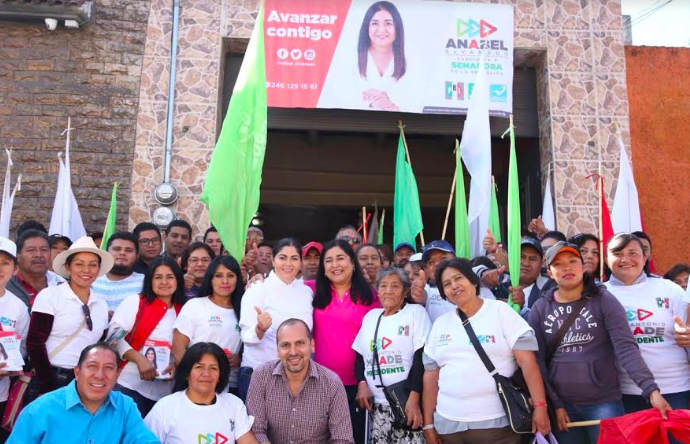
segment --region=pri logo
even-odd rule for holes
[[[628,321],[642,321],[651,317],[655,313],[642,309],[638,309],[636,310],[627,310],[627,313],[626,311]]]
[[[219,433],[211,434],[213,433],[209,433],[205,435],[201,434],[198,435],[198,444],[223,444],[228,443],[229,439],[223,435]]]
[[[496,102],[507,103],[507,96],[508,89],[506,85],[500,84],[490,84],[490,102]]]
[[[670,305],[669,298],[656,298],[657,306],[660,308],[664,308],[669,309],[670,307]]]
[[[409,325],[405,325],[403,326],[399,326],[398,331],[398,335],[400,336],[404,335],[405,336],[409,336],[409,333],[410,329]]]
[[[446,100],[452,100],[454,95],[456,99],[461,101],[465,99],[465,91],[464,82],[460,82],[454,83],[456,82],[445,81],[445,96]]]
[[[473,19],[467,20],[457,19],[457,37],[463,37],[474,38],[478,37],[483,39],[497,31],[497,28],[484,20],[477,21]]]

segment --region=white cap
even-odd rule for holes
[[[421,261],[423,253],[419,252],[421,253],[416,253],[411,256],[410,255],[409,261],[412,262],[417,261]]]
[[[16,258],[17,249],[16,244],[7,238],[3,237],[0,236],[0,251],[4,252],[10,255],[14,258]]]

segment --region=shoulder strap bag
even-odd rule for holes
[[[515,433],[522,434],[530,434],[532,431],[532,420],[533,408],[529,399],[529,392],[513,380],[521,371],[516,371],[516,375],[510,378],[500,375],[479,342],[470,322],[465,313],[458,309],[456,309],[469,338],[476,351],[486,368],[494,379],[501,402],[505,411],[511,428]]]
[[[564,322],[559,329],[553,341],[549,347],[545,359],[547,369],[565,335],[577,318],[582,310],[588,302],[588,298],[583,295],[573,306],[573,311]]]
[[[393,427],[400,429],[411,431],[417,431],[422,428],[412,429],[408,424],[408,419],[405,412],[405,408],[409,398],[410,390],[407,384],[407,380],[403,380],[391,385],[387,386],[383,383],[379,361],[379,357],[377,349],[377,339],[380,323],[383,316],[383,311],[377,321],[374,337],[373,350],[372,375],[374,379],[377,373],[381,384],[375,386],[381,388],[389,404],[394,418]]]

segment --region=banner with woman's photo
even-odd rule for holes
[[[265,0],[265,38],[266,74],[269,106],[289,108],[336,108],[442,114],[466,114],[479,66],[482,62],[487,73],[490,110],[495,116],[512,114],[513,53],[513,6],[505,5],[413,0],[378,1],[366,0]]]

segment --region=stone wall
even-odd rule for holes
[[[41,23],[20,23],[0,22],[0,148],[13,149],[14,172],[23,174],[23,185],[15,200],[13,226],[26,219],[36,219],[48,225],[56,190],[58,165],[57,154],[65,148],[65,137],[60,135],[67,125],[68,116],[72,117],[73,132],[71,154],[72,184],[87,231],[101,231],[105,224],[113,183],[120,181],[118,223],[124,229],[129,209],[130,185],[138,108],[141,70],[150,4],[150,0],[98,0],[95,17],[84,29],[70,30],[61,27],[51,32]],[[6,159],[2,151],[0,162],[3,178]]]
[[[558,228],[571,235],[578,231],[596,232],[598,209],[594,180],[586,177],[602,168],[608,195],[614,188],[618,170],[618,149],[614,134],[620,130],[625,143],[629,143],[628,109],[620,0],[486,0],[477,2],[514,4],[515,8],[515,41],[517,66],[537,66],[542,170],[552,172],[556,202]],[[179,216],[191,222],[198,233],[208,227],[208,213],[198,198],[202,189],[206,166],[213,148],[221,117],[219,102],[222,89],[222,68],[220,64],[226,48],[245,42],[250,35],[258,12],[259,0],[188,0],[182,3],[176,110],[171,179],[180,189],[180,200],[174,209]],[[161,181],[163,172],[161,141],[164,136],[166,121],[165,108],[172,0],[154,0],[151,6],[143,72],[129,226],[148,219],[157,205],[152,198],[153,189]]]

